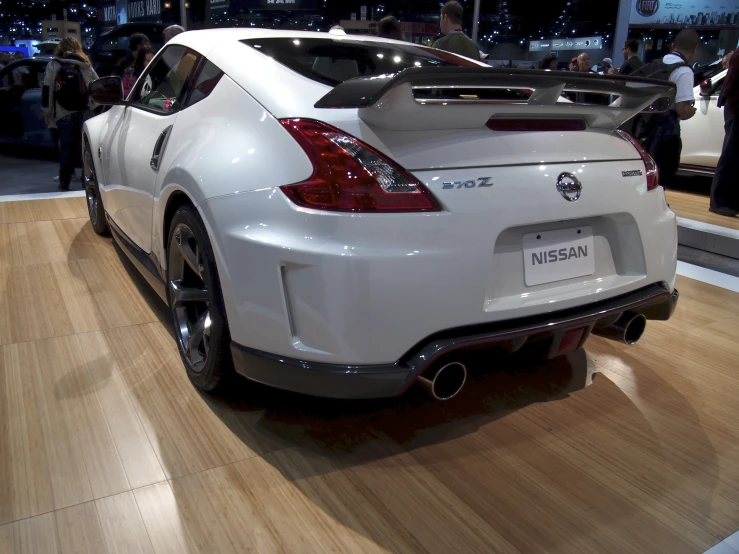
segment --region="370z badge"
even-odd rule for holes
[[[627,178],[627,177],[631,177],[642,176],[643,174],[642,170],[632,170],[630,171],[622,171],[622,177]]]
[[[494,184],[491,177],[483,177],[476,180],[461,181],[443,182],[443,189],[454,189],[484,187],[490,187]]]

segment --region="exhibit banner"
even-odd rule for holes
[[[136,0],[127,4],[127,17],[129,22],[134,21],[161,21],[161,0]]]
[[[534,40],[529,42],[529,51],[533,52],[542,51],[598,50],[603,48],[603,36],[593,36],[591,37],[569,38],[560,38],[541,40]]]
[[[292,10],[313,10],[318,8],[318,4],[316,0],[261,0],[260,5],[261,9]]]
[[[661,0],[631,0],[630,27],[730,27],[739,26],[739,0],[710,0],[690,1],[674,0],[669,1]]]

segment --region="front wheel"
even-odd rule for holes
[[[92,226],[94,230],[98,235],[105,236],[109,235],[109,228],[106,217],[103,201],[101,197],[92,154],[89,144],[86,141],[83,159],[83,180],[89,217]]]
[[[212,391],[224,383],[233,372],[233,364],[230,351],[230,337],[216,264],[211,244],[203,224],[195,209],[189,206],[183,206],[176,211],[170,226],[168,244],[167,295],[173,319],[174,329],[180,354],[191,382],[202,391]]]

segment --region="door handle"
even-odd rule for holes
[[[168,137],[172,128],[171,124],[163,131],[158,138],[154,148],[153,154],[151,158],[150,165],[154,171],[158,171],[159,167],[160,160]]]

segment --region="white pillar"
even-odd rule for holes
[[[629,0],[620,0],[617,16],[616,25],[613,37],[613,66],[619,69],[625,60],[622,51],[623,46],[628,37],[629,22],[631,13],[631,6],[632,2]]]
[[[473,15],[472,41],[477,43],[478,31],[478,22],[480,15],[480,0],[475,0]]]

